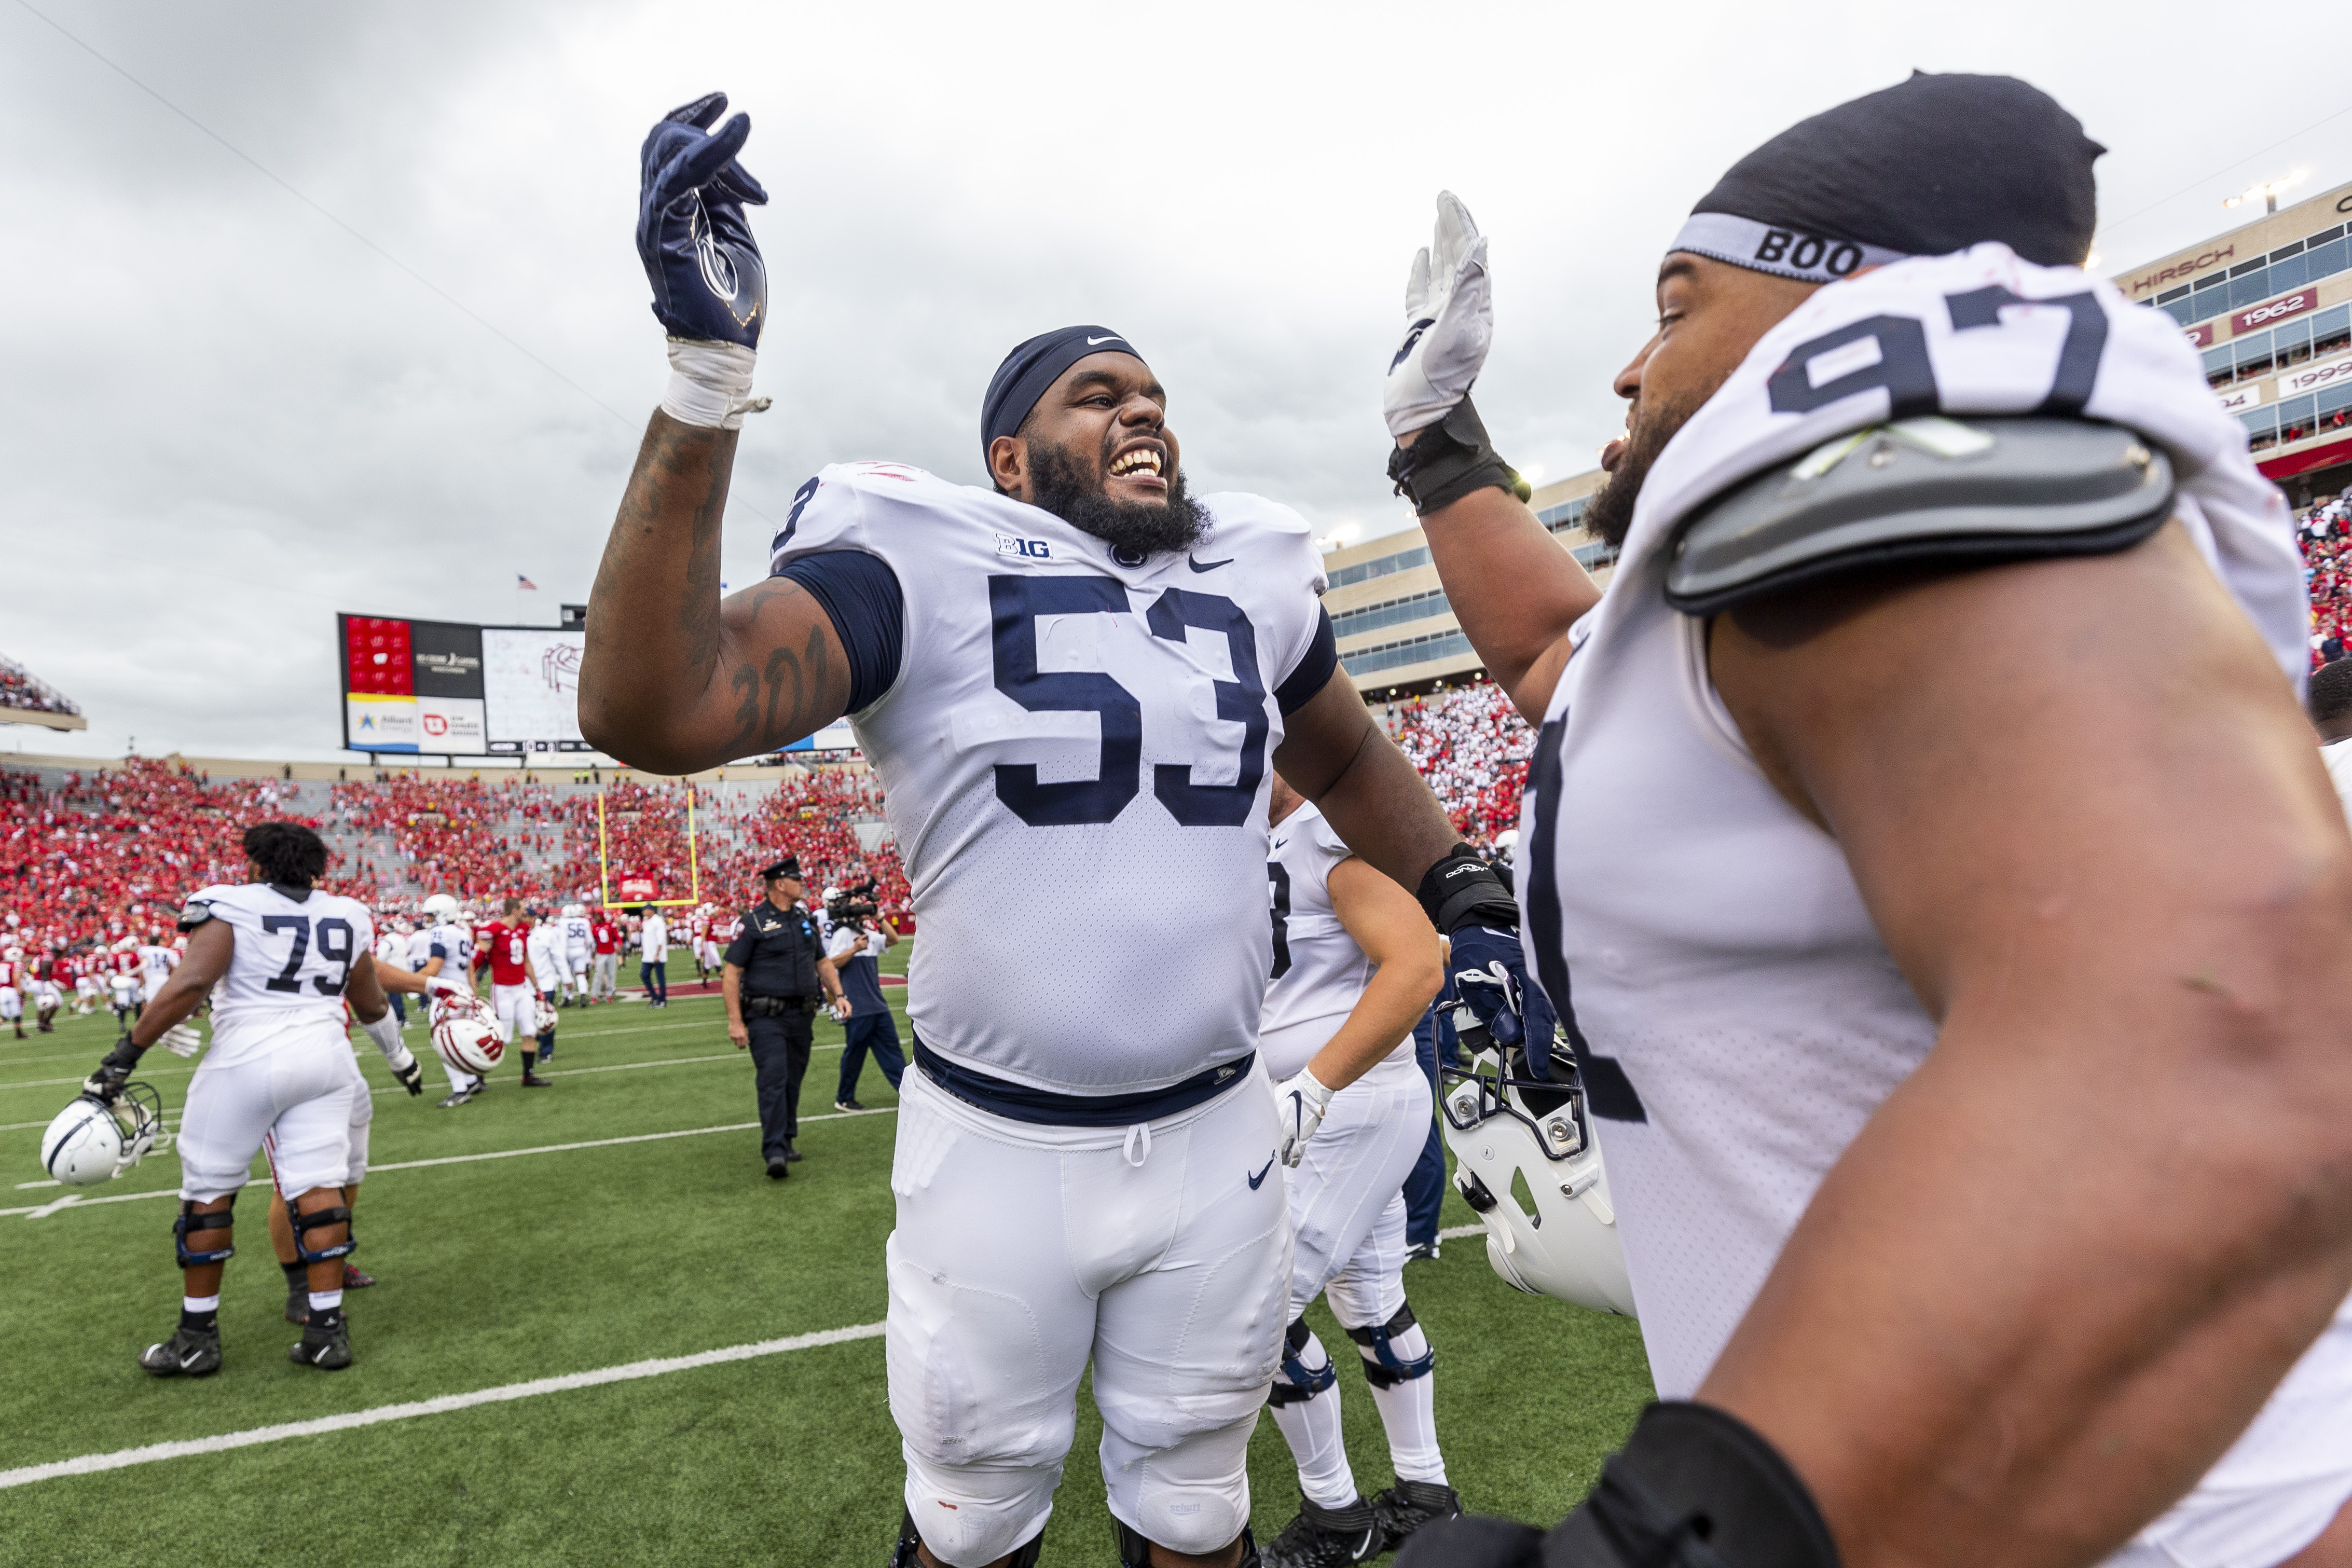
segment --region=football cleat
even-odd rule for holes
[[[1302,1498],[1300,1512],[1262,1551],[1264,1568],[1334,1568],[1367,1563],[1378,1556],[1386,1544],[1385,1533],[1373,1507],[1360,1498],[1343,1508],[1326,1508]]]
[[[170,1341],[150,1346],[138,1359],[142,1368],[156,1377],[210,1375],[221,1367],[223,1357],[218,1326],[198,1329],[183,1323]]]
[[[1370,1503],[1389,1546],[1398,1545],[1425,1524],[1462,1515],[1464,1509],[1458,1492],[1445,1484],[1402,1480],[1375,1495]]]
[[[326,1370],[338,1370],[352,1365],[353,1356],[346,1315],[339,1309],[313,1316],[307,1321],[302,1340],[289,1348],[289,1358],[294,1363]]]
[[[447,1109],[457,1107],[467,1103],[473,1096],[474,1091],[467,1089],[457,1089],[437,1102],[437,1108]]]
[[[1421,1261],[1439,1262],[1441,1256],[1441,1245],[1437,1240],[1425,1243],[1416,1243],[1408,1247],[1405,1259],[1408,1263]]]
[[[307,1288],[299,1288],[289,1290],[284,1314],[286,1321],[298,1326],[307,1326],[309,1320],[309,1307]]]
[[[345,1262],[342,1288],[348,1290],[370,1288],[378,1283],[373,1278]]]
[[[866,1109],[863,1104],[852,1099],[845,1099],[835,1101],[835,1111],[846,1113],[862,1112]]]

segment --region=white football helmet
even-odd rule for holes
[[[1518,1289],[1615,1314],[1636,1315],[1601,1152],[1591,1132],[1580,1087],[1534,1079],[1516,1047],[1499,1059],[1491,1050],[1477,1054],[1469,1071],[1446,1068],[1441,1102],[1447,1142],[1458,1160],[1454,1184],[1486,1225],[1488,1260],[1499,1278]]]
[[[454,897],[446,893],[437,893],[425,899],[420,909],[426,917],[438,922],[456,921],[459,913],[459,906]]]
[[[163,1129],[160,1094],[146,1083],[130,1083],[110,1102],[82,1093],[53,1120],[41,1138],[41,1161],[47,1175],[66,1185],[78,1187],[100,1184],[132,1169],[145,1154],[170,1143]]]
[[[553,1033],[558,1026],[559,1017],[557,1010],[543,995],[535,1002],[533,1015],[533,1029],[535,1034],[545,1035]]]
[[[562,905],[561,914],[566,918],[585,916],[584,906],[577,902],[572,902]]]
[[[480,1076],[491,1072],[502,1058],[507,1043],[496,1021],[478,1007],[450,1007],[433,1028],[433,1040],[437,1052],[447,1065],[458,1072]]]

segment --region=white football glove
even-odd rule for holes
[[[1464,398],[1482,369],[1493,334],[1486,242],[1464,204],[1449,191],[1439,193],[1433,248],[1423,248],[1415,256],[1406,294],[1407,331],[1389,367],[1383,395],[1384,416],[1392,437],[1399,437],[1439,422]]]
[[[1305,1145],[1320,1125],[1335,1091],[1322,1084],[1307,1068],[1304,1068],[1276,1089],[1282,1134],[1277,1155],[1287,1169],[1299,1165]]]
[[[165,1031],[155,1042],[173,1054],[184,1058],[192,1058],[199,1051],[203,1043],[199,1033],[192,1024],[184,1021]]]

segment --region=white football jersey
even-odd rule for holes
[[[137,951],[147,995],[152,998],[159,988],[169,977],[180,961],[180,954],[173,949],[155,945],[143,945]]]
[[[413,940],[411,950],[413,961],[420,970],[434,955],[436,948],[444,960],[440,974],[448,976],[459,985],[470,987],[470,973],[474,954],[474,942],[470,928],[461,924],[451,923],[434,926],[418,934],[423,938],[422,950]]]
[[[904,597],[904,643],[897,682],[849,721],[879,772],[921,931],[909,974],[910,1018],[922,1045],[952,1063],[1031,1088],[1095,1097],[1168,1087],[1253,1050],[1271,944],[1259,889],[1265,858],[1267,770],[1285,727],[1274,693],[1316,646],[1324,575],[1306,522],[1289,510],[1248,494],[1202,498],[1211,530],[1192,550],[1121,565],[1107,543],[1039,508],[895,464],[829,466],[803,490],[773,550],[774,566],[819,552],[865,551],[891,566]],[[1040,925],[1069,934],[1041,957]]]
[[[542,922],[532,926],[526,939],[526,949],[534,980],[541,990],[556,989],[560,973],[565,969],[563,933],[556,924]]]
[[[575,960],[593,952],[593,942],[590,920],[584,915],[561,917],[561,926],[564,943],[570,957]]]
[[[212,990],[212,1041],[206,1065],[225,1068],[266,1053],[282,1043],[329,1034],[340,1041],[345,1033],[343,994],[353,963],[373,950],[374,931],[371,915],[360,901],[314,889],[298,900],[270,884],[209,887],[193,896],[190,904],[208,907],[213,920],[224,921],[234,932],[234,950],[228,970]]]
[[[1276,1083],[1294,1076],[1327,1044],[1358,1003],[1376,967],[1349,934],[1334,910],[1328,884],[1331,870],[1352,853],[1311,801],[1273,826],[1267,872],[1271,907],[1272,959],[1264,997],[1260,1053],[1266,1074]],[[1413,1047],[1409,1033],[1390,1055],[1410,1057]]]
[[[1826,1173],[1876,1110],[1928,1055],[1937,1030],[1884,944],[1838,843],[1790,806],[1756,763],[1708,675],[1706,621],[1676,613],[1663,596],[1675,521],[1732,482],[1886,417],[1888,377],[1921,377],[1949,417],[2030,410],[2072,376],[2091,416],[2142,430],[2171,454],[2180,485],[2174,514],[2294,680],[2306,657],[2299,571],[2284,500],[2252,468],[2242,428],[2219,410],[2175,324],[2073,269],[2036,268],[1987,245],[1956,256],[1906,261],[1820,290],[1764,338],[1719,392],[1675,436],[1650,475],[1602,602],[1570,630],[1576,648],[1538,732],[1523,812],[1522,927],[1529,960],[1580,1059],[1658,1394],[1688,1399],[1706,1375]],[[2352,1322],[2339,1316],[2206,1482],[2223,1489],[2352,1465]],[[1847,379],[1786,372],[1877,332],[1880,358],[1842,354]],[[2060,303],[1984,314],[1951,302],[2000,295]],[[1562,807],[1601,802],[1601,831],[1564,829]],[[2101,311],[2105,335],[2083,356],[2077,310]]]

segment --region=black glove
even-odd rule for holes
[[[1766,1439],[1727,1412],[1690,1402],[1652,1405],[1643,1414],[1624,1448],[1609,1459],[1591,1497],[1547,1536],[1515,1521],[1468,1515],[1433,1523],[1414,1532],[1394,1560],[1400,1568],[1839,1568],[1837,1550],[1806,1486]]]
[[[413,1058],[405,1069],[394,1069],[394,1076],[411,1096],[421,1096],[424,1089],[422,1065]]]
[[[119,1096],[131,1073],[140,1061],[143,1049],[133,1043],[127,1029],[101,1061],[96,1072],[85,1081],[83,1091],[109,1102]]]
[[[1458,997],[1500,1047],[1517,1046],[1524,1039],[1523,1002],[1528,984],[1518,933],[1518,908],[1513,896],[1488,865],[1465,843],[1461,843],[1427,870],[1416,894],[1435,929],[1447,936],[1452,945],[1449,973]],[[1474,1051],[1483,1047],[1482,1041],[1465,1041]]]

